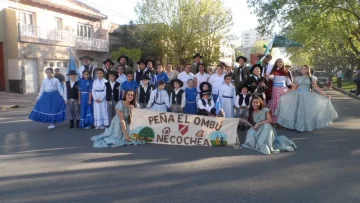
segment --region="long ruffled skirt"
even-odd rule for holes
[[[66,105],[64,100],[61,96],[58,91],[53,91],[55,92],[44,92],[40,98],[37,102],[34,108],[30,114],[28,118],[36,122],[47,123],[55,124],[56,123],[60,123],[66,120]]]

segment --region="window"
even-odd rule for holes
[[[54,67],[54,62],[50,62],[50,66],[51,68]]]
[[[60,30],[62,29],[62,23],[60,18],[54,18],[54,28]]]
[[[61,62],[57,62],[57,67],[62,67],[62,63]]]
[[[43,66],[46,67],[47,67],[48,63],[47,61],[43,61]]]
[[[67,62],[63,62],[63,67],[66,68],[68,67],[68,63]]]
[[[90,38],[91,37],[92,27],[92,26],[80,24],[78,24],[77,29],[77,36],[88,37]]]
[[[24,12],[20,12],[20,23],[26,25],[33,25],[33,13]]]

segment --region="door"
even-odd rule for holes
[[[28,93],[34,93],[38,92],[38,78],[37,80],[38,70],[36,60],[37,59],[25,59],[24,65],[25,79],[25,92]]]
[[[5,91],[6,89],[5,74],[4,55],[3,42],[0,42],[0,91]]]

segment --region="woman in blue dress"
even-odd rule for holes
[[[185,99],[186,101],[184,113],[186,114],[190,114],[195,115],[197,112],[197,104],[196,102],[197,98],[197,94],[198,94],[197,90],[194,86],[194,81],[193,79],[189,79],[188,82],[188,86],[185,90]]]
[[[106,129],[104,133],[92,137],[91,140],[94,141],[93,148],[113,147],[117,147],[130,145],[134,145],[145,144],[145,141],[131,140],[130,135],[131,113],[131,109],[138,108],[138,104],[136,103],[135,96],[135,92],[131,90],[125,92],[125,96],[123,100],[118,102],[116,106],[116,114],[112,120],[111,125]]]
[[[84,70],[82,74],[83,76],[84,77],[80,79],[79,84],[79,91],[80,97],[79,95],[80,113],[80,128],[89,129],[93,125],[94,121],[93,113],[92,98],[92,88],[93,80],[91,80],[91,74],[90,70]]]
[[[321,90],[317,84],[317,77],[311,76],[311,72],[309,66],[305,65],[301,69],[302,76],[295,77],[295,86],[290,90],[281,96],[280,100],[279,107],[276,112],[275,112],[278,118],[278,123],[284,127],[302,132],[307,131],[314,131],[312,130],[323,128],[331,125],[334,119],[338,118],[338,115],[333,106],[331,102],[329,97]],[[312,91],[314,88],[319,94]]]
[[[249,123],[254,126],[248,130],[245,142],[242,146],[245,148],[256,150],[267,155],[275,153],[279,153],[281,151],[294,151],[297,147],[293,141],[288,139],[284,136],[278,136],[276,130],[272,126],[272,117],[268,108],[264,107],[264,103],[260,97],[254,96],[251,101],[249,112]]]
[[[165,84],[170,82],[167,73],[164,72],[163,69],[162,65],[159,64],[157,67],[157,74],[153,76],[153,82],[155,89],[158,85],[158,81],[162,80],[163,82],[164,80]]]
[[[66,106],[67,98],[65,97],[63,89],[61,87],[60,82],[57,78],[53,77],[53,68],[47,68],[45,72],[46,72],[47,77],[43,79],[38,97],[37,96],[37,101],[35,106],[28,118],[36,122],[49,123],[48,129],[52,129],[56,127],[55,124],[63,122],[66,118]]]

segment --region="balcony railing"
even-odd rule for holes
[[[77,34],[73,32],[55,29],[49,29],[49,28],[30,25],[19,24],[19,36],[21,41],[27,41],[34,42],[34,40],[40,43],[51,44],[61,44],[65,46],[75,47],[75,48],[79,49],[104,52],[109,52],[109,45],[108,41],[100,39],[92,38],[77,36]]]

